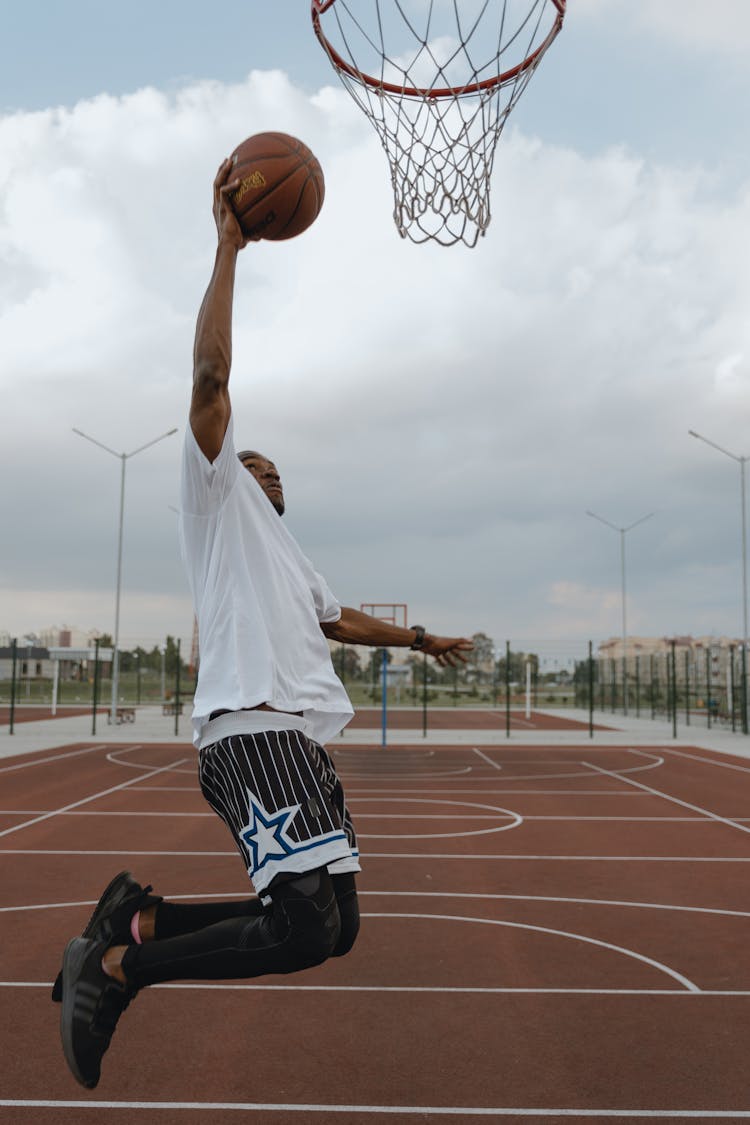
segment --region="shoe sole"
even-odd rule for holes
[[[120,872],[110,882],[103,892],[81,936],[90,939],[95,939],[95,931],[99,924],[103,905],[110,895],[112,895],[119,882],[131,887],[133,881],[130,872]],[[63,987],[62,982],[63,974],[61,969],[57,976],[52,989],[52,1002],[61,1003],[63,995]],[[124,900],[124,895],[119,900],[115,900],[107,906],[115,910]]]
[[[75,986],[68,986],[63,989],[60,1023],[60,1031],[65,1059],[71,1071],[79,1083],[90,1090],[97,1085],[99,1080],[98,1076],[93,1080],[83,1075],[76,1059],[73,1044],[73,1023],[75,1008]],[[76,983],[90,948],[90,942],[86,939],[77,936],[69,941],[64,952],[62,972],[66,981]]]

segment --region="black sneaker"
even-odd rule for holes
[[[102,941],[109,945],[133,943],[130,928],[132,916],[139,910],[162,901],[162,897],[151,895],[152,886],[142,887],[129,872],[121,872],[113,878],[102,894],[83,932],[82,937],[96,941]],[[62,999],[62,972],[59,972],[53,986],[52,1000],[59,1003]]]
[[[108,1048],[118,1019],[136,993],[135,989],[116,980],[105,973],[101,966],[101,959],[108,946],[107,942],[97,942],[80,937],[71,939],[65,950],[63,960],[63,994],[60,1027],[64,1054],[71,1071],[80,1084],[90,1089],[99,1084],[101,1059]]]

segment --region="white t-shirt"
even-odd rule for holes
[[[180,541],[198,621],[200,664],[193,711],[194,744],[199,745],[202,728],[213,711],[223,709],[235,711],[265,703],[280,711],[303,712],[312,739],[324,743],[340,731],[354,714],[344,687],[336,675],[320,623],[338,621],[342,610],[325,582],[299,548],[256,479],[241,465],[234,447],[231,417],[221,450],[213,464],[206,459],[188,425],[184,446],[181,485]]]

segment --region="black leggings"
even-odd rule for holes
[[[331,956],[342,956],[352,948],[359,929],[359,912],[354,876],[350,874],[330,876],[325,868],[320,868],[270,889],[271,902],[266,908],[257,900],[185,905],[163,902],[156,907],[155,941],[129,946],[121,963],[127,978],[138,988],[165,981],[181,979],[230,979],[289,973],[321,963]]]

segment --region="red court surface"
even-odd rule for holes
[[[507,717],[504,708],[427,708],[427,730],[506,730]],[[588,723],[554,714],[531,710],[527,718],[525,709],[510,710],[510,728],[517,731],[574,730],[588,731]],[[394,708],[387,709],[387,724],[389,729],[423,729],[423,711],[419,708]],[[358,707],[347,730],[380,728],[382,721],[382,712],[380,708]],[[608,730],[606,726],[596,724],[594,730]]]
[[[92,707],[69,705],[58,705],[56,716],[49,705],[24,705],[16,704],[14,711],[14,723],[21,723],[48,720],[55,718],[70,718],[92,713]],[[6,705],[0,705],[0,726],[7,726],[10,722],[10,707]],[[98,706],[97,714],[107,715],[107,709]]]
[[[248,981],[160,986],[142,991],[120,1021],[96,1091],[79,1087],[64,1064],[50,991],[65,941],[82,929],[103,886],[123,867],[170,899],[246,896],[245,873],[226,830],[204,803],[196,784],[194,753],[189,746],[81,744],[5,760],[1,766],[2,940],[0,1121],[20,1125],[91,1122],[97,1125],[225,1125],[242,1119],[284,1125],[333,1121],[348,1125],[517,1119],[525,1122],[742,1120],[750,1118],[748,1043],[750,1039],[750,763],[706,750],[663,747],[608,747],[582,742],[577,746],[335,748],[335,757],[360,835],[362,931],[352,954],[301,974]]]
[[[427,730],[504,730],[507,722],[504,708],[457,708],[427,708]],[[527,718],[525,709],[516,709],[510,711],[510,725],[512,730],[588,730],[588,724],[571,718],[532,710]],[[14,722],[20,723],[91,714],[91,708],[68,706],[59,706],[56,717],[49,706],[15,706]],[[422,708],[390,707],[387,712],[388,729],[422,729],[424,721]],[[382,722],[382,708],[358,707],[348,729],[380,729]],[[10,722],[10,708],[0,704],[0,727]],[[596,723],[594,730],[612,729]],[[100,707],[97,714],[107,715],[107,708]]]

